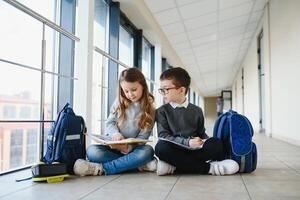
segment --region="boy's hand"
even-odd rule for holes
[[[119,151],[120,151],[120,152],[125,154],[129,152],[129,146],[126,144],[113,144],[108,146],[110,146],[110,148],[115,149]]]
[[[119,133],[116,133],[112,135],[112,140],[115,141],[121,140],[124,139],[123,135]]]
[[[203,144],[204,143],[200,137],[196,137],[189,140],[189,146],[192,148],[196,148]]]

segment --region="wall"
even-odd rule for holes
[[[244,63],[244,115],[246,115],[249,119],[252,124],[255,131],[259,131],[259,97],[258,90],[259,92],[258,83],[258,68],[257,55],[256,36],[248,51],[248,53]]]
[[[300,146],[300,140],[299,129],[297,125],[299,117],[300,107],[297,107],[300,101],[300,89],[296,86],[300,84],[299,74],[300,76],[300,59],[299,55],[300,49],[300,14],[298,11],[300,7],[300,1],[292,0],[281,1],[279,0],[271,0],[267,5],[262,20],[258,27],[242,66],[240,68],[244,67],[244,84],[245,88],[244,111],[245,115],[250,118],[256,132],[259,130],[259,100],[257,60],[257,37],[261,30],[264,32],[263,41],[264,54],[263,63],[265,67],[265,84],[266,97],[265,101],[266,107],[266,134],[274,137]],[[243,96],[239,90],[242,84],[240,79],[241,73],[241,69],[237,74],[232,88],[234,100],[234,106],[241,113],[241,108],[238,102]],[[237,86],[237,91],[234,90]]]
[[[300,6],[300,1],[292,0],[283,1],[277,0],[270,2],[270,39],[271,55],[270,59],[271,65],[271,77],[272,99],[272,136],[300,145],[299,120],[300,107],[298,106],[300,101],[300,91],[299,89],[300,81],[299,77],[300,73],[300,58],[299,54],[300,50],[300,14],[299,10]]]

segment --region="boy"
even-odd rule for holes
[[[159,140],[155,147],[155,153],[159,160],[157,167],[157,174],[160,175],[173,174],[175,170],[179,173],[193,173],[219,175],[234,174],[239,170],[239,166],[234,160],[214,161],[223,159],[223,148],[222,143],[220,140],[213,138],[208,138],[205,132],[203,114],[201,108],[188,102],[186,97],[191,81],[189,74],[182,68],[170,68],[163,72],[160,77],[161,85],[159,91],[166,103],[156,110],[156,116],[157,128]]]

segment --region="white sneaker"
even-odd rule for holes
[[[237,162],[233,160],[229,159],[225,159],[227,160],[219,161],[215,161],[210,163],[210,167],[209,174],[214,175],[228,175],[237,173],[239,170],[239,166]]]
[[[157,175],[160,176],[166,175],[169,174],[173,174],[176,168],[176,167],[169,164],[161,160],[159,160],[157,164]]]
[[[102,164],[98,163],[89,162],[83,159],[77,159],[73,167],[73,170],[75,174],[81,176],[94,175],[102,175],[103,173],[103,169]]]
[[[155,158],[146,164],[138,168],[139,171],[148,171],[152,172],[156,171],[157,167],[157,159]]]

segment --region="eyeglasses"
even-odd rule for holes
[[[169,92],[169,90],[174,89],[178,89],[178,87],[171,87],[169,88],[162,88],[158,89],[159,93],[163,95],[170,93]]]

